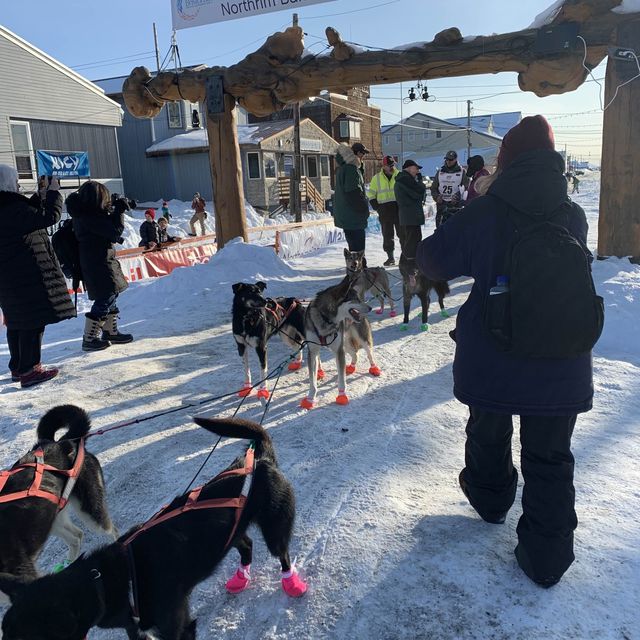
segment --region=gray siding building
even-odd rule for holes
[[[466,127],[422,113],[417,113],[404,119],[398,124],[382,127],[382,146],[384,154],[396,157],[401,165],[404,160],[412,159],[422,166],[424,175],[433,176],[442,164],[445,153],[449,150],[456,150],[461,165],[466,165],[467,157],[467,131]],[[471,129],[471,155],[482,155],[487,165],[495,164],[502,138],[498,136],[475,130]]]
[[[37,181],[36,150],[68,153],[85,151],[88,155],[91,178],[104,182],[111,191],[122,191],[122,179],[118,151],[117,130],[122,122],[122,110],[116,102],[107,97],[100,88],[7,29],[0,27],[0,163],[14,166],[18,171],[22,188],[27,192],[36,190]],[[61,180],[63,188],[75,188],[78,184],[78,178]]]

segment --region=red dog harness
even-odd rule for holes
[[[198,500],[205,485],[195,488],[190,492],[184,505],[171,510],[165,511],[169,505],[164,506],[143,525],[122,542],[127,554],[130,578],[130,590],[129,597],[132,614],[135,620],[139,621],[138,596],[138,587],[132,548],[129,544],[142,533],[161,523],[178,516],[186,512],[201,509],[224,508],[236,508],[236,513],[234,523],[230,535],[225,544],[223,554],[227,550],[235,534],[249,494],[255,469],[254,452],[253,444],[245,452],[245,464],[243,468],[225,471],[216,476],[211,482],[227,477],[236,476],[246,476],[240,495],[236,498],[219,498],[204,500]]]
[[[35,462],[24,463],[9,470],[0,471],[0,494],[10,477],[15,474],[34,467],[34,478],[29,488],[4,495],[0,495],[0,503],[6,503],[29,497],[36,497],[45,499],[55,504],[60,511],[65,507],[82,468],[85,456],[84,438],[80,438],[76,457],[72,468],[67,470],[60,469],[44,463],[44,455],[43,448],[39,447],[33,451]],[[60,496],[50,491],[40,488],[46,471],[66,477],[66,481]]]

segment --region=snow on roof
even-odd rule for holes
[[[627,13],[633,13],[640,12],[640,0],[622,0],[622,3],[618,6],[613,8],[612,11],[618,13],[626,14]]]
[[[158,142],[147,148],[146,152],[152,154],[159,154],[180,151],[208,151],[208,137],[205,129],[196,129],[185,133],[178,134]],[[264,140],[293,126],[293,120],[285,120],[281,121],[273,121],[248,125],[237,125],[239,145],[258,145]]]
[[[503,137],[514,126],[519,123],[522,118],[521,112],[507,112],[503,113],[471,116],[471,128],[477,132],[488,133],[496,136]],[[447,122],[463,127],[467,125],[467,117],[458,117],[456,118],[447,119]]]

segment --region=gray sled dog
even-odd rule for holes
[[[301,401],[300,406],[306,409],[313,408],[317,393],[317,379],[324,377],[324,372],[319,367],[321,346],[329,347],[335,353],[338,375],[338,392],[336,403],[345,406],[349,401],[346,392],[346,373],[353,373],[356,367],[358,351],[362,348],[366,350],[370,365],[369,372],[377,377],[381,372],[373,358],[373,344],[370,324],[364,315],[371,311],[371,307],[364,303],[353,288],[350,279],[347,275],[339,284],[319,292],[309,305],[305,315],[305,336],[308,343],[308,365],[310,386],[308,396]],[[351,365],[346,366],[346,352],[351,356]]]
[[[82,409],[73,405],[60,405],[49,410],[41,419],[37,428],[37,441],[33,448],[16,462],[10,470],[0,472],[0,571],[29,581],[37,578],[36,560],[50,534],[60,538],[68,545],[68,561],[72,563],[79,555],[84,532],[71,521],[70,512],[72,507],[80,520],[96,531],[100,531],[115,539],[117,535],[107,509],[102,470],[98,459],[84,448],[84,437],[90,429],[90,419]],[[59,440],[55,440],[55,433],[66,428]]]
[[[389,300],[390,308],[390,317],[396,317],[395,304],[391,294],[388,275],[383,267],[368,267],[364,255],[364,251],[350,251],[345,247],[344,254],[347,274],[351,279],[353,287],[362,301],[368,290],[380,301],[380,308],[374,312],[379,315],[384,312],[385,297]]]

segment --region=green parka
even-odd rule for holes
[[[367,228],[369,213],[369,205],[365,192],[363,175],[359,168],[360,162],[348,145],[342,143],[338,148],[336,159],[337,165],[333,213],[335,226],[347,230],[358,230]]]

